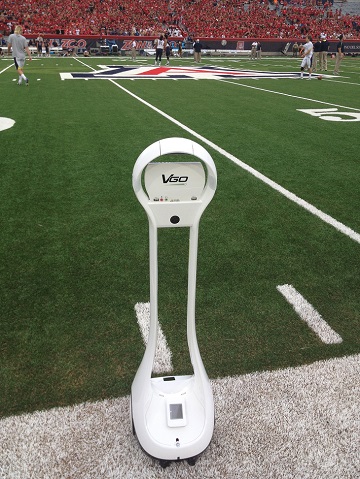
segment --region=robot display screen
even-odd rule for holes
[[[182,404],[170,404],[170,420],[184,419],[183,418],[183,413]]]

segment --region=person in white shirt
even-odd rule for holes
[[[132,42],[131,49],[131,57],[133,61],[136,60],[136,41],[135,38]]]
[[[164,47],[164,43],[165,43],[163,35],[160,35],[159,39],[155,40],[156,54],[155,65],[161,66],[162,55]]]
[[[312,39],[310,35],[309,34],[306,38],[306,42],[303,46],[302,52],[302,56],[303,58],[301,64],[301,73],[300,78],[303,79],[303,74],[305,69],[308,70],[308,78],[306,79],[311,80],[312,66],[313,46]]]
[[[254,60],[256,59],[257,43],[258,42],[254,41],[251,46],[251,50],[250,59]]]

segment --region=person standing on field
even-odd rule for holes
[[[258,42],[254,41],[251,46],[250,59],[252,60],[256,60],[257,43]]]
[[[35,41],[37,47],[38,57],[41,57],[42,55],[43,42],[44,40],[40,33],[39,35]]]
[[[164,39],[163,35],[160,35],[159,39],[155,40],[156,56],[155,61],[155,65],[161,66],[162,56],[165,42]]]
[[[303,54],[302,52],[303,59],[301,65],[301,74],[300,78],[303,79],[303,74],[305,69],[309,70],[308,71],[308,76],[307,80],[311,80],[312,66],[313,45],[311,36],[309,34],[306,38],[306,42],[304,46],[303,47]]]
[[[317,70],[320,59],[321,49],[321,40],[319,35],[317,42],[314,43],[313,47],[314,47],[313,51],[312,70],[314,72],[318,71]]]
[[[13,34],[10,35],[8,41],[8,53],[13,52],[13,57],[14,61],[19,77],[18,84],[21,85],[22,81],[25,81],[26,86],[28,86],[29,82],[28,78],[24,74],[24,69],[23,71],[27,52],[30,62],[32,59],[31,53],[26,38],[22,34],[22,26],[16,26]]]
[[[136,42],[135,38],[132,42],[131,49],[131,57],[134,62],[136,59]]]
[[[296,41],[293,45],[292,49],[293,55],[293,57],[297,57],[298,55],[299,50],[299,46],[297,42]]]
[[[181,59],[183,55],[182,46],[182,41],[181,39],[178,43],[178,54]]]
[[[170,42],[169,44],[167,37],[166,39],[165,53],[166,57],[166,65],[170,65],[170,61],[171,49]]]
[[[197,39],[195,43],[194,41],[193,47],[194,51],[194,59],[195,63],[199,63],[201,62],[201,58],[202,44],[201,44],[199,39]]]
[[[343,40],[344,38],[342,34],[338,37],[339,39],[339,41],[336,48],[336,58],[335,62],[334,75],[339,75],[339,70],[340,64],[344,56],[344,47]]]
[[[256,53],[256,58],[259,60],[261,60],[262,49],[260,41],[257,42]]]
[[[326,71],[327,71],[327,58],[329,47],[329,43],[327,39],[325,34],[322,34],[321,42],[320,61],[320,69]]]

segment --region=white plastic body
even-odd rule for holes
[[[207,448],[212,438],[214,427],[214,406],[212,389],[200,355],[196,337],[195,316],[196,277],[199,221],[203,212],[215,193],[217,181],[216,169],[212,158],[202,146],[190,140],[182,138],[168,138],[152,144],[140,155],[135,164],[133,172],[133,187],[136,195],[148,215],[149,223],[150,285],[150,327],[148,340],[143,359],[133,381],[131,392],[131,414],[134,430],[141,446],[150,456],[163,460],[178,460],[196,457]],[[152,369],[156,350],[158,330],[158,262],[157,229],[164,227],[190,227],[189,246],[187,316],[187,337],[190,357],[193,368],[193,375],[152,378]],[[161,202],[150,197],[146,194],[142,185],[142,174],[149,163],[158,157],[176,153],[186,154],[198,157],[205,165],[206,171],[202,177],[196,166],[198,177],[192,186],[196,188],[203,182],[196,199]],[[171,167],[166,166],[164,174],[159,169],[158,174],[165,175],[165,182],[171,176],[181,178],[190,174],[185,164],[183,173],[174,174]],[[175,216],[180,220],[174,223],[170,220]],[[150,175],[151,181],[158,181]],[[166,189],[169,195],[171,190]]]

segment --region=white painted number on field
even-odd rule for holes
[[[0,131],[2,131],[13,127],[15,123],[16,122],[12,119],[4,117],[0,117]]]
[[[303,112],[312,116],[314,116],[327,121],[345,121],[347,122],[360,121],[360,113],[354,112],[350,112],[340,111],[336,108],[328,108],[326,109],[298,109],[297,111]]]
[[[165,337],[159,324],[158,329],[158,339],[153,368],[153,373],[161,373],[170,372],[173,370],[172,359],[172,354],[169,348]],[[137,319],[144,343],[146,346],[148,339],[150,324],[150,303],[136,303],[135,308],[136,315]]]
[[[291,304],[293,308],[303,321],[305,321],[310,328],[317,334],[321,341],[327,344],[337,344],[342,342],[341,336],[334,331],[314,308],[292,285],[285,284],[277,286],[277,290],[281,293],[289,304]]]

